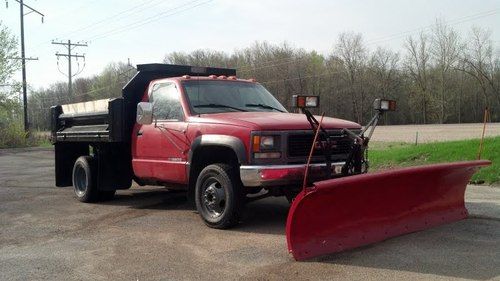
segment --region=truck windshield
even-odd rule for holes
[[[193,114],[203,114],[244,111],[277,112],[288,112],[261,84],[233,81],[189,80],[191,81],[184,81],[184,88],[192,110]]]

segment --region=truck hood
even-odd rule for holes
[[[311,129],[309,122],[304,114],[271,112],[226,112],[228,113],[208,114],[203,114],[198,117],[196,121],[201,122],[215,123],[248,127],[257,130],[306,130]],[[358,129],[362,128],[359,124],[346,120],[328,117],[324,117],[322,126],[327,129],[339,129],[343,128],[354,129]],[[321,116],[315,116],[319,122]]]

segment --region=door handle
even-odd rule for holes
[[[137,133],[137,136],[142,136],[143,135],[143,131],[139,130]]]

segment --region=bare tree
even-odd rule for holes
[[[400,83],[398,80],[399,72],[398,65],[400,58],[399,54],[390,50],[379,47],[372,54],[369,63],[369,68],[371,75],[371,82],[366,83],[371,86],[373,94],[372,98],[376,98],[380,97],[385,98],[394,98],[399,94],[395,91],[398,89]],[[388,116],[387,114],[383,116],[385,122],[387,125]]]
[[[349,84],[350,96],[352,100],[352,108],[355,119],[361,124],[363,121],[363,117],[365,98],[365,94],[361,82],[362,81],[367,59],[367,50],[364,44],[362,36],[360,33],[341,33],[338,38],[338,41],[335,48],[335,53],[341,60],[346,71],[346,76],[345,77]]]
[[[445,108],[446,106],[446,97],[450,94],[447,90],[449,87],[448,82],[449,72],[454,70],[459,60],[460,51],[462,47],[460,41],[458,34],[443,21],[441,20],[437,20],[435,25],[432,30],[432,44],[430,50],[437,70],[439,74],[439,96],[440,102],[439,123],[443,124],[446,120]]]
[[[480,87],[483,98],[484,106],[488,106],[491,108],[494,102],[500,106],[500,94],[498,82],[495,75],[498,75],[498,57],[496,60],[493,55],[493,45],[491,39],[491,31],[482,29],[477,27],[472,27],[470,38],[465,52],[462,58],[463,64],[461,70],[474,78]],[[475,107],[476,115],[476,119],[480,118],[479,96],[476,96]]]
[[[405,62],[405,68],[407,71],[410,78],[412,79],[416,89],[417,98],[420,102],[421,106],[422,121],[425,125],[428,121],[428,112],[430,101],[430,89],[429,85],[430,81],[430,71],[431,67],[430,62],[429,38],[423,33],[421,33],[417,40],[410,36],[407,40],[405,46],[408,53],[407,54]]]

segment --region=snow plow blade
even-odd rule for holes
[[[464,200],[465,189],[473,174],[482,166],[491,165],[490,161],[475,161],[449,163],[405,168],[370,174],[366,174],[315,182],[313,186],[302,191],[293,202],[287,218],[286,230],[288,249],[296,260],[301,260],[342,251],[384,240],[388,238],[429,228],[435,226],[467,218]]]

